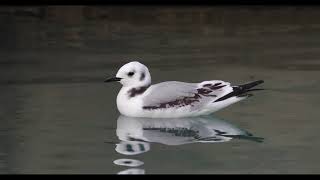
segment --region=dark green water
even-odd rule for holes
[[[225,7],[213,8],[151,8],[145,7],[135,10],[129,7],[108,7],[98,12],[111,12],[106,20],[102,17],[82,19],[75,21],[48,18],[50,14],[42,18],[31,16],[27,13],[12,14],[12,9],[1,8],[0,57],[0,173],[93,173],[114,174],[130,169],[134,172],[147,174],[162,173],[227,173],[320,173],[319,143],[320,71],[320,22],[315,18],[319,12],[317,8],[229,8]],[[212,79],[224,80],[236,84],[264,78],[266,91],[257,92],[255,96],[220,111],[213,115],[214,119],[205,119],[202,124],[195,120],[175,121],[165,123],[158,120],[150,124],[128,119],[119,124],[119,114],[115,100],[121,85],[103,83],[106,77],[115,73],[120,66],[131,60],[137,60],[148,66],[154,83],[170,80],[197,82]],[[224,137],[209,137],[211,143],[199,142],[199,138],[205,138],[209,130],[226,127],[250,132],[255,137],[264,138],[263,142],[257,142],[255,138],[237,136],[231,140]],[[142,152],[134,155],[127,155],[121,151],[116,151],[116,144],[122,141],[119,130],[125,134],[132,130],[145,140],[130,140],[131,146],[125,146],[129,152]],[[113,161],[121,159],[133,159],[144,165],[136,167],[127,167]],[[151,128],[156,124],[157,128]]]

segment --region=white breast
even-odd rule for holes
[[[142,102],[141,98],[138,98],[138,96],[134,97],[129,97],[128,95],[128,91],[130,88],[123,87],[120,91],[117,96],[117,107],[121,114],[128,116],[136,117],[138,113],[139,114],[140,114],[142,110]]]

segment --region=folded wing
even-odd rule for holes
[[[219,98],[232,91],[232,88],[228,82],[218,81],[205,81],[201,83],[189,83],[174,81],[165,82],[153,85],[150,87],[148,89],[145,93],[146,94],[143,99],[143,108],[146,109],[176,108],[187,106],[191,106],[195,108],[200,108],[209,103],[214,101]]]

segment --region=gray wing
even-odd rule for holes
[[[209,101],[213,101],[218,98],[227,93],[232,89],[229,83],[221,81],[207,81],[200,83],[189,83],[174,81],[165,82],[153,85],[145,92],[146,94],[143,99],[143,107],[155,107],[159,108],[169,106],[178,106],[182,104],[186,105],[195,104],[199,105],[208,103]]]
[[[197,84],[195,83],[188,83],[173,81],[167,81],[169,82],[164,82],[157,84],[153,85],[149,87],[146,93],[147,94],[144,98],[143,101],[144,106],[153,106],[162,103],[173,101],[180,98],[186,97],[190,97],[194,96],[195,93],[197,93]]]

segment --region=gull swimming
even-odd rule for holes
[[[137,61],[133,61],[122,66],[118,71],[115,77],[108,78],[105,82],[112,82],[116,81],[121,83],[122,87],[117,96],[117,107],[120,113],[125,116],[134,117],[159,118],[172,118],[191,117],[209,115],[230,105],[245,99],[251,96],[250,92],[263,89],[254,89],[254,87],[264,82],[263,80],[255,81],[240,85],[236,85],[234,86],[227,82],[219,80],[210,80],[197,83],[191,83],[175,81],[168,81],[152,85],[151,84],[151,76],[147,67],[143,64]]]

